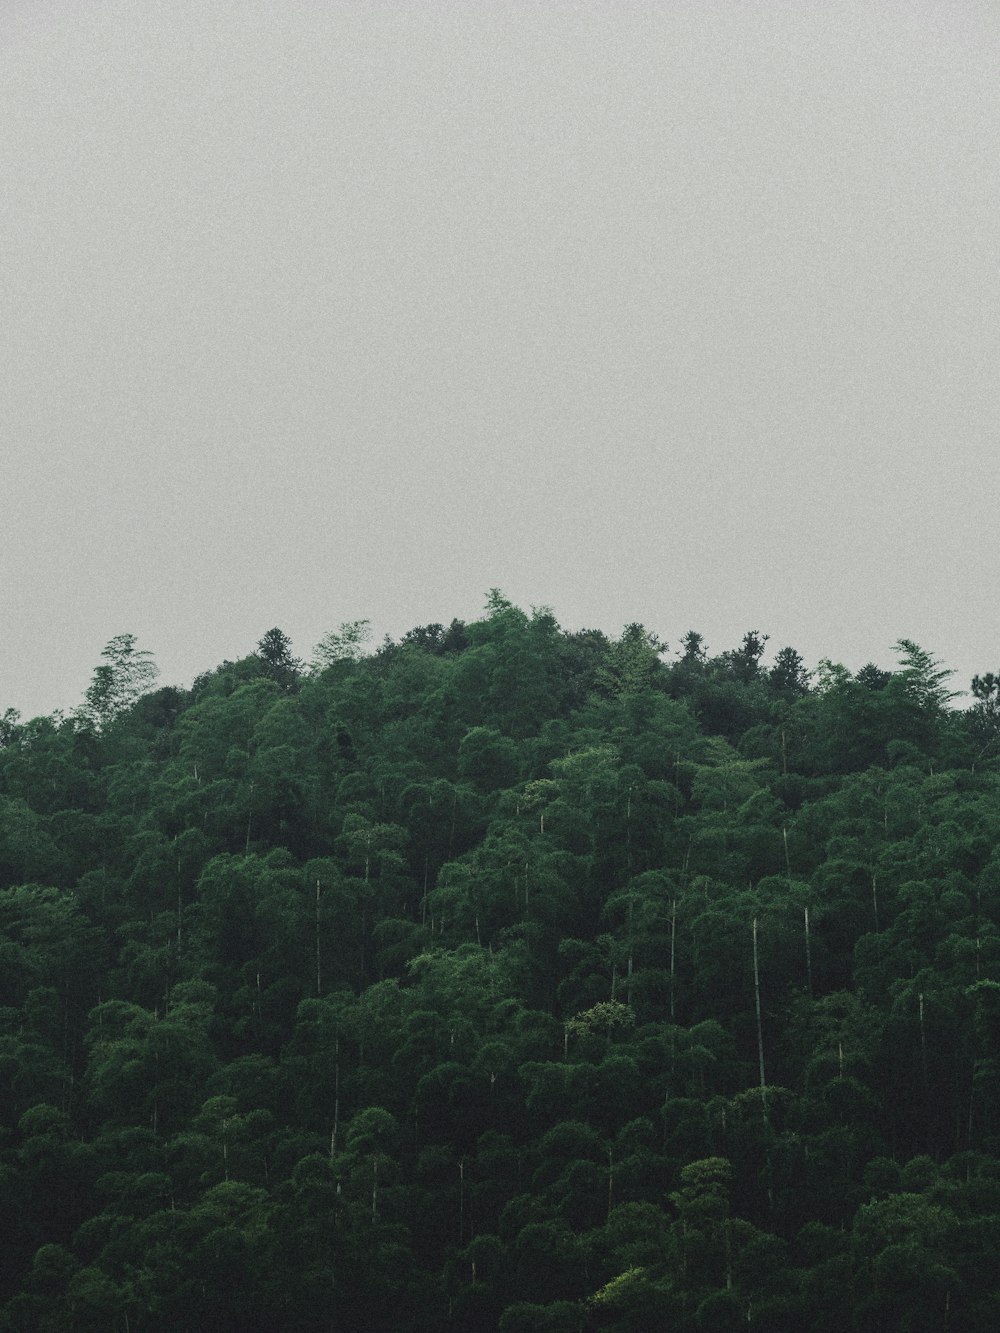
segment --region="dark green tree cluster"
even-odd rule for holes
[[[755,630],[716,657],[693,630],[675,653],[644,627],[565,633],[546,607],[526,613],[494,591],[482,620],[420,627],[370,653],[365,620],[329,633],[305,667],[280,629],[268,630],[252,655],[203,674],[190,689],[152,689],[155,667],[130,634],[114,639],[73,717],[0,718],[0,1330],[163,1333],[167,1330],[558,1333],[723,1330],[989,1330],[1000,1327],[1000,688],[992,673],[975,677],[971,707],[957,708],[942,665],[913,641],[899,640],[897,671],[805,663]]]

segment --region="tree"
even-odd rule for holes
[[[85,702],[77,711],[78,716],[100,730],[130,708],[152,685],[159,673],[149,651],[136,649],[137,640],[136,635],[125,633],[112,638],[102,651],[104,662],[95,668],[93,679],[84,696]]]
[[[464,622],[458,619],[453,619],[448,628],[437,622],[411,629],[400,639],[400,646],[417,648],[438,655],[454,654],[463,651],[468,644]]]
[[[493,728],[477,727],[469,730],[460,742],[458,764],[459,775],[487,792],[512,786],[518,778],[518,752],[516,743]]]
[[[660,668],[660,659],[669,647],[640,623],[631,623],[624,628],[619,639],[611,645],[606,664],[600,666],[596,673],[596,682],[611,697],[631,694],[650,688]]]
[[[769,678],[772,687],[782,694],[790,696],[798,696],[807,693],[809,673],[805,669],[802,657],[796,650],[790,647],[783,647],[776,655],[775,662],[770,671]]]
[[[703,635],[694,630],[688,630],[682,638],[683,651],[680,655],[680,662],[689,667],[703,668],[707,664],[708,657]]]
[[[974,677],[971,683],[971,691],[977,702],[966,712],[966,725],[978,750],[977,759],[996,752],[1000,741],[1000,677],[993,673],[989,672]]]
[[[328,632],[313,649],[313,670],[320,671],[339,662],[357,662],[364,656],[365,648],[371,637],[371,627],[369,619],[359,619],[354,621],[344,622],[335,630]]]
[[[0,750],[12,744],[20,729],[18,725],[20,720],[20,714],[18,710],[13,708],[7,708],[0,718]]]
[[[891,672],[881,669],[873,663],[869,662],[859,670],[855,678],[858,684],[873,692],[879,692],[887,686],[892,676]]]
[[[971,685],[971,692],[991,718],[1000,714],[1000,679],[994,673],[989,672],[974,676]]]
[[[958,696],[959,692],[947,690],[945,683],[955,672],[950,669],[942,668],[941,662],[911,640],[902,638],[892,646],[900,653],[901,670],[899,674],[908,692],[923,707],[933,712],[941,712],[950,701]]]
[[[722,657],[735,677],[746,684],[757,678],[761,671],[760,664],[769,636],[756,630],[746,632],[739,648],[723,654]]]
[[[302,667],[301,661],[293,656],[291,649],[291,641],[279,628],[273,627],[263,636],[256,646],[256,652],[264,667],[264,673],[286,690],[291,690],[297,683]]]
[[[694,1268],[699,1279],[711,1286],[733,1288],[731,1198],[733,1171],[730,1161],[720,1157],[710,1157],[690,1163],[680,1171],[680,1188],[669,1195],[679,1218],[672,1227],[681,1267],[688,1276]]]
[[[90,1106],[113,1124],[148,1124],[155,1134],[174,1127],[201,1101],[204,1082],[215,1069],[215,1060],[208,1037],[211,989],[197,982],[174,988],[174,1006],[162,1016],[121,1000],[104,1001],[92,1010],[86,1041],[90,1053],[84,1083]]]

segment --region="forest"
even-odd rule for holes
[[[373,648],[362,620],[330,632],[305,664],[281,629],[270,629],[248,656],[203,672],[189,689],[158,687],[154,662],[129,633],[110,641],[77,710],[25,720],[9,708],[0,722],[0,1329],[25,1333],[215,1331],[223,1333],[607,1333],[755,1329],[770,1333],[997,1330],[1000,1314],[1000,677],[986,672],[963,695],[930,649],[900,638],[893,670],[806,663],[756,630],[718,654],[693,630],[672,647],[638,623],[619,634],[563,630],[548,607],[525,612],[494,589],[479,620],[422,626]]]

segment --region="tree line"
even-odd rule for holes
[[[79,708],[68,716],[0,717],[0,1328],[11,1330],[426,1330],[642,1333],[643,1329],[988,1330],[1000,1324],[1000,679],[977,675],[963,707],[940,660],[908,638],[897,641],[897,670],[806,664],[756,630],[714,656],[694,630],[673,650],[645,627],[565,632],[547,607],[525,612],[494,590],[480,620],[422,626],[372,649],[364,620],[331,631],[304,664],[276,628],[249,655],[201,674],[190,689],[156,686],[156,666],[129,633],[110,641]]]

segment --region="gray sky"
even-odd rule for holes
[[[107,639],[134,631],[172,684],[246,651],[277,623],[303,653],[339,622],[369,616],[379,636],[433,620],[478,616],[493,584],[521,605],[550,604],[566,628],[643,622],[675,644],[693,626],[720,652],[754,626],[807,657],[893,664],[892,641],[910,636],[957,668],[956,685],[1000,664],[996,607],[1000,284],[1000,7],[971,0],[598,3],[381,3],[359,0],[7,0],[0,12],[0,190],[1,400],[0,703],[30,714],[77,704]]]

